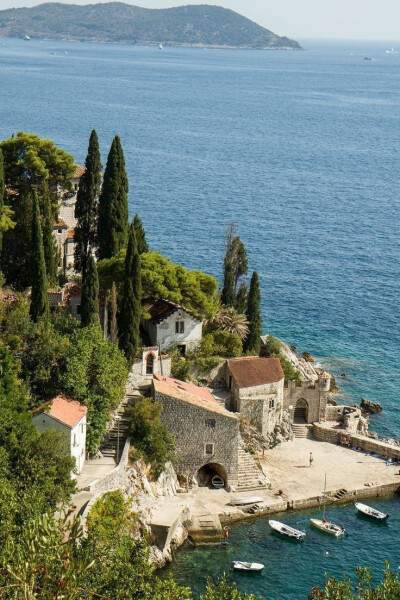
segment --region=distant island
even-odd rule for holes
[[[191,5],[165,9],[147,9],[119,2],[79,6],[71,4],[47,3],[30,8],[9,9],[0,11],[0,37],[40,38],[138,44],[154,44],[202,47],[276,49],[302,50],[298,42],[287,37],[278,35],[231,10],[209,5]]]

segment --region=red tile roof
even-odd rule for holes
[[[83,166],[75,164],[75,168],[74,179],[78,179],[82,177],[86,170],[87,169]]]
[[[73,229],[71,229],[67,231],[67,234],[66,239],[69,240],[73,240],[75,235],[75,230]]]
[[[40,414],[40,412],[45,412],[58,421],[66,425],[72,429],[77,425],[87,412],[87,407],[72,399],[62,394],[61,394],[44,404],[35,411],[35,414]],[[48,406],[49,410],[45,410]]]
[[[61,228],[68,229],[68,226],[64,220],[60,218],[59,220],[53,223],[53,228]]]
[[[154,374],[153,382],[154,388],[158,392],[178,399],[209,411],[214,412],[236,419],[236,416],[228,411],[218,403],[209,390],[192,384],[168,377]]]
[[[150,322],[157,324],[161,323],[165,319],[167,318],[175,312],[179,310],[183,310],[190,315],[192,313],[180,305],[163,299],[159,299],[155,301],[146,305],[145,304],[145,309],[150,315]]]
[[[284,375],[279,358],[263,358],[252,356],[228,360],[228,366],[229,370],[239,388],[243,388],[259,386],[266,384],[279,382],[284,379]]]

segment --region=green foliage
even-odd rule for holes
[[[153,401],[152,399],[143,398],[135,403],[128,411],[128,415],[131,419],[130,434],[132,442],[136,450],[143,456],[145,460],[151,464],[154,477],[158,477],[164,469],[166,462],[173,459],[175,447],[175,440],[161,421],[162,407],[161,403]]]
[[[227,331],[213,331],[213,332],[204,336],[203,337],[200,344],[200,351],[202,356],[219,356],[228,358],[237,357],[242,354],[242,341],[238,335]]]
[[[137,526],[137,515],[131,512],[129,507],[130,503],[124,496],[121,490],[108,492],[96,501],[90,511],[87,521],[87,526],[89,530],[94,529],[101,538],[106,539],[114,533],[116,527],[120,528],[123,527],[133,533]]]
[[[81,304],[81,323],[82,327],[85,327],[92,323],[99,323],[99,284],[96,263],[92,254],[90,254],[86,277],[82,287]]]
[[[128,239],[128,181],[125,168],[125,160],[119,136],[115,136],[112,143],[108,156],[99,203],[98,232],[98,253],[99,259],[107,259],[116,255],[120,250],[126,246]]]
[[[254,271],[251,279],[246,312],[248,322],[249,332],[244,344],[244,348],[247,353],[251,353],[258,354],[260,346],[260,339],[262,332],[262,321],[260,309],[261,298],[260,295],[260,290],[258,274]]]
[[[239,591],[235,583],[231,584],[229,582],[226,574],[225,574],[215,583],[210,579],[208,580],[205,592],[200,595],[200,600],[257,600],[254,595]]]
[[[32,285],[31,298],[30,315],[35,323],[42,317],[46,318],[49,312],[48,293],[48,287],[44,255],[42,231],[40,222],[39,203],[36,193],[34,191],[33,200],[32,240],[31,263],[31,277]]]
[[[301,380],[300,373],[294,369],[290,361],[281,355],[279,357],[280,361],[285,377],[285,385],[289,381],[295,380],[296,386],[301,386]]]
[[[75,230],[75,269],[82,274],[83,281],[85,280],[91,251],[90,248],[95,246],[96,240],[96,233],[98,213],[98,199],[100,191],[101,181],[101,171],[102,167],[98,139],[96,131],[92,130],[89,141],[87,157],[85,163],[85,172],[80,179],[79,184],[75,209],[75,216],[77,219],[77,224]]]
[[[141,269],[140,258],[137,249],[134,227],[132,223],[129,232],[129,240],[125,260],[125,272],[123,290],[123,294],[119,311],[119,317],[118,326],[120,334],[119,341],[119,346],[124,353],[130,367],[138,352],[140,345],[140,327],[142,288],[141,279]]]
[[[370,568],[359,567],[356,569],[357,581],[355,587],[347,577],[342,580],[334,578],[328,578],[323,586],[313,586],[311,592],[308,597],[308,600],[397,600],[400,596],[400,583],[399,574],[391,571],[388,563],[385,563],[385,569],[383,579],[378,585],[374,585],[372,579]]]
[[[163,299],[178,303],[198,317],[211,317],[215,314],[217,307],[215,296],[218,284],[214,278],[199,271],[189,271],[180,265],[172,263],[170,259],[163,257],[160,253],[150,252],[140,255],[141,267],[142,293],[143,299],[151,298],[152,300]],[[125,251],[123,251],[110,260],[102,260],[98,265],[99,277],[101,288],[110,289],[114,280],[118,286],[124,279],[124,271]]]
[[[137,243],[137,248],[139,255],[149,252],[149,248],[146,240],[145,231],[141,220],[138,214],[135,214],[133,222],[134,232],[135,230],[135,236]]]
[[[260,356],[265,357],[279,357],[281,352],[282,347],[282,343],[275,337],[271,335],[267,335],[260,348]]]
[[[233,272],[233,267],[231,262],[225,259],[224,264],[223,287],[221,295],[221,301],[224,306],[234,307],[235,303],[234,277]]]
[[[239,284],[242,276],[247,274],[248,266],[247,255],[245,247],[239,236],[236,233],[236,228],[234,223],[232,222],[227,229],[225,239],[225,249],[223,287],[221,295],[221,303],[228,307],[236,308],[239,312],[243,311],[246,303],[247,293],[247,288],[246,284]]]
[[[171,358],[171,376],[182,381],[186,381],[189,380],[190,376],[191,362],[186,359],[188,358],[183,358],[179,350],[176,348],[174,349],[172,348],[167,351]]]
[[[21,290],[31,285],[31,263],[32,241],[32,225],[33,207],[31,193],[25,189],[20,191],[19,195],[15,197],[8,208],[13,211],[14,228],[10,228],[3,234],[2,259],[2,269],[8,283]]]
[[[43,216],[42,225],[44,255],[47,278],[50,286],[55,286],[57,279],[57,271],[59,256],[57,244],[53,231],[53,213],[47,183],[43,184],[43,194],[41,199]]]
[[[128,373],[125,358],[116,346],[108,340],[104,340],[100,326],[96,324],[92,324],[87,327],[75,330],[70,337],[70,347],[65,363],[65,372],[62,377],[62,389],[72,397],[88,406],[87,448],[90,454],[95,453],[103,435],[111,411],[117,407],[123,397]]]

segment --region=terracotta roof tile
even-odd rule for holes
[[[163,299],[159,299],[151,303],[149,303],[145,306],[145,310],[150,314],[150,322],[158,324],[178,310],[183,310],[190,315],[192,313],[180,305]]]
[[[68,226],[64,220],[60,218],[59,220],[53,223],[53,228],[59,228],[68,229]]]
[[[75,236],[75,230],[73,229],[71,229],[67,231],[67,237],[66,235],[67,240],[73,240]]]
[[[84,416],[87,412],[87,407],[72,399],[62,394],[61,394],[34,410],[35,414],[40,414],[41,412],[45,412],[58,421],[66,425],[72,429]],[[47,407],[50,410],[46,410]]]
[[[208,390],[187,382],[183,382],[179,380],[155,374],[153,380],[154,389],[158,392],[178,399],[209,411],[218,413],[224,416],[236,419],[237,417],[220,405]]]
[[[271,383],[275,383],[280,381],[284,378],[284,374],[280,362],[279,358],[263,358],[252,356],[248,357],[242,357],[229,360],[228,365],[229,370],[239,388],[253,387]]]
[[[83,166],[75,164],[75,168],[74,179],[78,179],[82,177],[86,170],[87,169]]]

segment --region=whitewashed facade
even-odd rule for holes
[[[165,300],[158,300],[145,308],[150,315],[150,319],[143,319],[142,325],[148,336],[152,345],[156,346],[160,345],[162,351],[172,346],[177,346],[183,355],[188,351],[196,348],[199,344],[202,338],[202,321],[191,314],[181,306]]]

